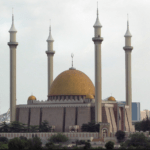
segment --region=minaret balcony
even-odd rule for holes
[[[103,38],[101,37],[94,37],[91,39],[95,42],[93,43],[98,42],[99,43],[100,41],[100,44],[103,40]]]
[[[47,51],[44,53],[49,54],[55,54],[55,51]]]
[[[125,50],[127,50],[132,51],[133,47],[131,46],[126,46],[122,48]]]
[[[11,46],[18,46],[18,42],[8,42],[8,45]]]

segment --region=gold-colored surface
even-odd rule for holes
[[[82,72],[77,70],[67,70],[58,75],[55,79],[52,84],[49,92],[49,96],[60,95],[89,95],[87,94],[95,95],[95,88],[92,82],[88,76]]]
[[[29,96],[28,100],[36,100],[36,97],[32,95],[30,96]]]
[[[110,101],[115,101],[117,100],[113,97],[111,96],[107,99]]]
[[[89,94],[87,95],[86,95],[85,99],[94,99],[94,96]]]

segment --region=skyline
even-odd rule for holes
[[[46,100],[47,90],[47,57],[45,53],[47,49],[47,42],[46,42],[49,32],[49,18],[51,18],[52,35],[54,39],[54,49],[56,53],[54,56],[54,79],[62,72],[69,69],[71,66],[71,53],[74,53],[74,67],[88,75],[94,85],[94,46],[91,38],[94,37],[94,30],[93,26],[96,19],[97,3],[90,0],[80,2],[79,0],[75,2],[66,0],[62,3],[56,4],[60,0],[52,1],[24,1],[20,2],[17,0],[10,4],[7,0],[4,2],[0,2],[1,9],[0,20],[1,27],[0,44],[1,51],[0,52],[0,72],[4,72],[0,76],[0,84],[1,82],[0,91],[0,113],[5,113],[9,108],[9,48],[7,44],[9,41],[9,35],[8,31],[11,26],[11,21],[12,13],[10,5],[13,5],[14,11],[15,26],[17,30],[17,41],[19,44],[17,48],[17,104],[26,104],[28,98],[32,93],[36,96],[38,100]],[[125,40],[124,35],[127,28],[127,12],[129,15],[129,19],[130,31],[132,35],[132,45],[134,48],[132,54],[132,102],[141,102],[141,110],[148,109],[147,104],[147,100],[150,96],[149,92],[148,76],[150,73],[150,68],[148,68],[149,61],[148,40],[148,32],[150,21],[146,20],[147,25],[144,23],[146,18],[143,17],[138,19],[138,14],[149,12],[147,4],[141,4],[139,0],[134,6],[130,6],[134,2],[115,0],[113,3],[108,0],[104,2],[99,0],[99,16],[102,27],[102,36],[104,39],[102,46],[102,98],[104,99],[112,94],[117,100],[125,100],[125,53],[123,49],[125,45]],[[128,11],[123,9],[128,5]],[[29,6],[25,10],[24,6]],[[143,48],[144,46],[145,53],[143,53]],[[49,14],[48,16],[44,16],[44,14]],[[146,11],[140,11],[141,9]],[[147,0],[146,2],[150,4]],[[145,25],[143,29],[143,24]]]

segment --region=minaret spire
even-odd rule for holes
[[[122,48],[125,50],[125,73],[126,79],[125,77],[126,81],[125,80],[126,88],[126,105],[128,105],[130,110],[130,114],[131,118],[130,118],[132,121],[132,85],[131,70],[131,55],[133,48],[131,45],[131,38],[132,36],[129,30],[129,23],[128,14],[127,17],[127,30],[125,36],[124,34],[125,40],[125,47]]]
[[[124,36],[125,37],[132,37],[132,36],[129,30],[129,22],[128,13],[127,16],[127,30]]]
[[[51,34],[51,19],[50,21],[49,32],[49,36],[47,40],[48,41],[54,41],[54,40]]]
[[[11,27],[9,31],[10,35],[10,41],[8,43],[10,50],[10,121],[16,121],[16,49],[18,45],[18,42],[16,42],[16,36],[17,30],[15,28],[14,24],[14,20],[13,9],[12,11],[12,23]]]
[[[97,2],[97,18],[99,14],[98,11],[98,0]]]
[[[99,18],[98,5],[98,1],[97,3],[97,18],[95,23],[93,27],[102,27],[101,22],[100,24]]]
[[[54,39],[52,38],[51,31],[51,21],[50,19],[49,33],[49,35],[47,41],[47,46],[48,48],[46,52],[48,60],[48,94],[49,96],[50,87],[53,81],[53,57],[55,53],[55,51],[53,49],[53,45]]]
[[[100,24],[98,12],[98,1],[97,3],[97,18],[95,23],[93,27],[94,27],[94,32],[95,34],[93,38],[92,39],[94,43],[95,47],[95,120],[97,123],[102,122],[102,91],[101,74],[101,46],[103,39],[101,36],[101,31],[102,25]]]
[[[17,32],[17,31],[14,25],[14,20],[13,7],[12,10],[12,25],[9,31],[10,32]]]

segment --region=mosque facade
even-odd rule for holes
[[[132,125],[131,112],[132,112],[131,105],[132,99],[131,92],[131,52],[133,48],[131,45],[131,34],[129,30],[129,24],[127,24],[127,31],[125,35],[125,45],[124,49],[125,51],[126,73],[126,104],[117,102],[114,97],[111,96],[102,101],[101,66],[101,46],[103,39],[101,36],[101,30],[102,26],[99,20],[98,9],[97,10],[97,17],[96,21],[94,25],[94,36],[92,40],[95,46],[95,86],[87,75],[73,67],[73,66],[67,70],[61,73],[53,80],[53,59],[55,52],[53,49],[54,40],[51,34],[51,28],[50,26],[49,36],[47,42],[48,48],[46,52],[48,60],[48,97],[46,101],[41,101],[37,100],[35,96],[31,95],[28,99],[26,104],[16,105],[16,49],[18,45],[16,41],[16,35],[17,31],[14,25],[14,16],[12,16],[12,25],[10,31],[10,41],[8,44],[10,48],[10,121],[18,121],[28,125],[40,125],[42,121],[47,120],[51,126],[55,129],[56,132],[69,132],[73,128],[77,131],[81,131],[82,124],[90,122],[95,121],[100,124],[102,132],[107,132],[107,135],[114,133],[119,130],[131,132],[134,132],[134,126]]]

